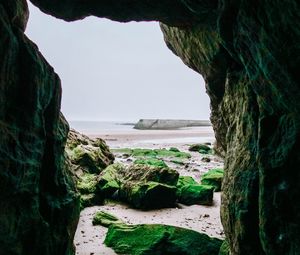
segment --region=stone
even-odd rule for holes
[[[194,144],[189,147],[189,151],[194,151],[199,152],[201,151],[207,153],[210,151],[211,151],[211,149],[208,145],[202,144]]]
[[[219,253],[218,255],[230,255],[230,250],[229,245],[227,241],[228,240],[224,240],[220,248]]]
[[[69,128],[67,123],[60,112],[61,92],[61,84],[59,78],[53,69],[43,57],[34,43],[30,41],[24,33],[29,13],[26,0],[14,0],[6,1],[0,0],[0,7],[0,118],[0,255],[12,254],[17,255],[33,255],[74,254],[73,240],[80,212],[79,197],[69,167],[65,164],[64,149]]]
[[[98,212],[94,215],[92,223],[95,227],[95,225],[100,225],[106,227],[108,227],[112,225],[113,224],[124,224],[123,221],[122,221],[113,215],[103,211],[99,211],[101,212]]]
[[[211,169],[206,173],[202,175],[201,179],[201,183],[205,185],[209,185],[214,187],[214,191],[219,192],[217,191],[221,191],[224,174],[224,170],[222,169]]]
[[[122,170],[123,172],[125,167],[121,164],[112,164],[105,169],[101,172],[97,179],[97,193],[101,194],[103,197],[107,198],[111,198],[114,194],[114,193],[120,189],[120,185],[122,180],[120,173]]]
[[[150,165],[158,167],[168,167],[166,163],[162,160],[161,160],[154,158],[149,158],[147,159],[138,159],[134,161],[134,165],[135,164]]]
[[[214,188],[211,186],[198,184],[192,177],[188,176],[180,176],[177,185],[177,194],[178,202],[187,205],[199,204],[202,205],[211,205],[213,201],[213,194]]]
[[[179,173],[174,170],[169,168],[165,168],[157,167],[146,165],[132,165],[127,168],[122,178],[120,191],[119,192],[120,199],[132,205],[133,207],[143,209],[145,210],[158,208],[171,207],[175,205],[176,197],[176,186],[178,179]]]
[[[99,138],[95,139],[92,139],[72,129],[71,129],[68,135],[68,138],[66,146],[66,152],[70,160],[73,171],[79,175],[83,173],[99,174],[104,168],[113,163],[114,159],[113,155],[110,151],[104,140]]]
[[[112,248],[116,253],[121,254],[144,255],[162,255],[166,254],[183,255],[218,255],[222,241],[215,238],[211,238],[204,234],[191,230],[172,226],[155,224],[132,225],[118,224],[112,224],[109,228],[104,242],[107,246]]]

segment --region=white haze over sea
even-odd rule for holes
[[[132,22],[125,24],[114,22],[104,19],[90,17],[82,21],[68,23],[43,14],[36,8],[30,5],[31,14],[26,33],[39,47],[41,52],[59,75],[62,81],[63,92],[62,105],[62,111],[68,120],[109,120],[136,121],[141,118],[190,119],[209,119],[209,98],[206,94],[204,82],[201,76],[190,69],[166,47],[158,23],[154,22],[144,22],[140,23]]]

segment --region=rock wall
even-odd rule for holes
[[[59,78],[41,55],[35,45],[24,35],[24,31],[28,17],[27,2],[22,0],[12,1],[0,0],[0,7],[0,161],[0,255],[34,255],[73,254],[73,238],[79,215],[79,201],[72,181],[68,176],[64,161],[64,145],[68,130],[68,125],[60,115],[60,108],[61,90]]]
[[[166,23],[162,27],[167,44],[186,64],[204,76],[208,93],[211,99],[212,120],[219,146],[226,152],[226,161],[222,205],[222,218],[232,255],[291,255],[300,254],[300,209],[298,184],[300,179],[300,90],[298,69],[300,65],[300,9],[299,2],[295,0],[171,0],[149,1],[143,0],[105,1],[83,0],[31,0],[45,12],[66,20],[76,20],[91,15],[108,18],[119,21],[142,20],[156,20]],[[0,162],[1,169],[0,188],[0,244],[9,254],[31,254],[37,254],[37,249],[44,250],[43,254],[69,254],[72,237],[77,214],[72,183],[68,181],[61,166],[66,127],[58,120],[60,91],[58,78],[40,55],[35,47],[23,34],[27,16],[24,0],[0,0],[0,22],[1,90],[0,97],[1,131]]]

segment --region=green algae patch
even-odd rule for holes
[[[178,202],[187,205],[199,204],[202,205],[211,205],[213,201],[213,194],[214,188],[211,186],[198,184],[192,177],[188,176],[180,176],[177,185],[177,194]]]
[[[116,253],[120,254],[143,255],[163,255],[167,254],[182,255],[218,255],[222,241],[215,238],[211,238],[204,234],[195,231],[177,227],[158,224],[127,225],[123,224],[112,224],[109,228],[104,242],[107,246],[112,248]]]
[[[229,244],[227,240],[225,240],[224,242],[223,240],[222,246],[221,244],[220,250],[218,255],[230,255],[230,249]]]
[[[203,175],[201,179],[201,184],[213,186],[216,192],[221,191],[221,189],[224,173],[224,171],[225,170],[216,168],[217,169],[212,169]]]
[[[124,166],[120,164],[113,164],[104,169],[98,177],[97,188],[98,192],[102,194],[105,198],[111,198],[114,193],[118,190],[119,190],[120,186],[121,179],[120,172],[124,170]]]
[[[108,227],[113,224],[123,224],[123,222],[119,219],[113,215],[103,211],[99,211],[101,212],[97,212],[93,218],[92,224],[95,225],[100,225],[106,227]]]
[[[149,165],[159,167],[168,167],[166,163],[162,160],[154,158],[150,158],[146,159],[138,159],[133,162],[135,164]]]
[[[144,210],[174,206],[176,199],[176,184],[177,184],[179,175],[177,171],[167,167],[166,168],[158,167],[147,165],[137,165],[133,164],[127,168],[122,180],[121,187],[119,191],[119,195],[120,199],[136,208],[144,209]]]
[[[94,193],[96,190],[97,180],[97,176],[98,175],[85,173],[80,176],[78,181],[77,182],[77,188],[81,194],[87,194]]]
[[[169,150],[165,149],[145,149],[137,148],[133,149],[127,148],[122,148],[120,149],[114,149],[113,152],[127,154],[134,157],[138,157],[149,158],[149,157],[154,158],[191,158],[191,155],[188,153],[179,151],[178,149],[174,148]]]
[[[92,206],[97,204],[101,204],[103,201],[103,196],[97,192],[97,175],[93,174],[83,173],[79,178],[77,181],[77,188],[80,194],[80,208],[83,209],[86,207]]]
[[[208,145],[204,144],[192,144],[194,145],[190,145],[189,150],[190,151],[199,152],[201,154],[211,154],[212,152],[212,150]]]
[[[178,165],[184,165],[187,163],[180,159],[173,159],[171,160],[170,161],[170,162],[175,164]]]

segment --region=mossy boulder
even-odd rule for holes
[[[166,163],[162,160],[154,158],[148,158],[144,159],[138,159],[133,162],[135,164],[150,165],[158,167],[168,167]]]
[[[208,145],[204,144],[192,144],[194,145],[190,145],[189,150],[190,151],[194,151],[198,152],[202,154],[208,154],[212,152],[211,148]]]
[[[168,254],[177,255],[218,255],[222,241],[215,238],[211,238],[208,236],[195,231],[177,227],[157,224],[130,225],[120,224],[111,224],[109,228],[104,242],[107,246],[112,248],[116,253],[120,254],[143,255],[164,255]]]
[[[119,193],[120,199],[127,202],[136,208],[145,209],[150,209],[168,207],[174,206],[176,199],[176,186],[179,176],[178,172],[174,170],[167,167],[164,168],[146,165],[132,165],[127,168],[122,178],[121,185]]]
[[[76,183],[77,188],[80,194],[80,205],[81,209],[91,206],[95,205],[99,205],[102,204],[103,200],[103,196],[97,192],[97,183],[98,183],[97,179],[97,175],[94,174],[84,173],[77,178]]]
[[[100,174],[97,179],[97,192],[106,198],[108,198],[112,197],[115,192],[120,189],[120,183],[122,178],[120,174],[121,171],[124,171],[125,166],[124,166],[120,164],[112,164],[103,170]]]
[[[186,176],[180,176],[179,179],[177,186],[177,197],[179,202],[188,205],[198,204],[203,205],[211,205],[213,201],[213,192],[214,188],[211,186],[198,184],[192,177]]]
[[[169,150],[165,149],[145,149],[137,148],[133,149],[127,148],[122,148],[120,149],[114,149],[113,151],[117,153],[120,153],[127,154],[134,157],[138,157],[149,158],[149,157],[154,158],[191,158],[191,155],[188,153],[179,151],[179,150],[174,148]]]
[[[225,240],[224,242],[223,240],[222,246],[221,244],[220,250],[218,255],[230,255],[230,249],[229,244],[227,240]]]
[[[119,219],[113,215],[103,211],[99,211],[101,212],[98,212],[94,215],[92,223],[94,225],[100,225],[106,227],[108,227],[113,224],[123,224],[123,222]]]
[[[113,163],[114,159],[113,155],[110,151],[104,140],[99,138],[95,139],[92,139],[71,129],[69,133],[65,151],[71,164],[73,171],[78,175],[84,173],[89,173],[98,174],[105,168],[109,165]]]
[[[222,184],[224,173],[224,171],[225,170],[216,168],[217,169],[212,169],[203,175],[201,179],[201,184],[213,186],[214,187],[214,191],[219,192],[217,191],[221,191]]]

